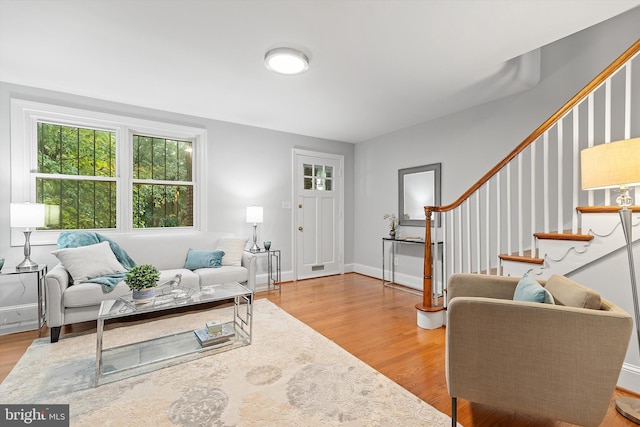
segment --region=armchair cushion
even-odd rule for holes
[[[599,294],[591,289],[585,287],[563,276],[557,275],[552,275],[547,281],[545,287],[554,297],[556,304],[565,306],[598,310],[601,308],[601,298]]]

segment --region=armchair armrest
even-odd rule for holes
[[[57,264],[54,268],[47,273],[45,280],[45,287],[46,321],[48,328],[58,327],[64,325],[64,309],[63,296],[64,292],[70,285],[70,277],[68,272],[61,264]]]
[[[243,253],[241,265],[248,269],[248,274],[247,287],[251,290],[255,292],[256,285],[257,263],[257,258],[255,254],[245,251]]]
[[[447,341],[446,370],[448,389],[451,396],[531,414],[548,417],[586,426],[598,426],[605,415],[623,363],[632,329],[632,319],[627,313],[605,300],[601,310],[596,310],[491,298],[458,296],[450,302],[447,311]]]

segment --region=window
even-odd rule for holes
[[[11,133],[12,163],[12,201],[35,201],[46,205],[45,227],[32,237],[32,243],[55,243],[59,231],[76,229],[119,232],[144,229],[195,228],[199,225],[198,210],[204,191],[198,182],[204,182],[200,163],[204,157],[205,130],[200,129],[12,99],[12,129]],[[21,230],[12,230],[12,244],[21,244]]]
[[[189,141],[183,141],[139,135],[133,135],[133,228],[193,226],[193,190],[191,157],[193,144]]]
[[[304,181],[303,186],[304,190],[333,191],[333,167],[331,166],[306,164],[303,164],[304,178],[303,176]]]
[[[114,131],[83,128],[43,122],[37,122],[37,171],[35,175],[36,201],[46,205],[45,225],[47,229],[61,230],[78,229],[103,229],[116,228],[117,207],[116,188],[116,135]]]

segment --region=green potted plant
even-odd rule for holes
[[[155,292],[154,288],[158,285],[159,273],[156,267],[150,264],[133,266],[125,275],[125,281],[129,287],[133,292],[133,297],[134,301],[139,303],[151,301],[155,296]]]

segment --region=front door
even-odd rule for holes
[[[344,273],[344,265],[342,257],[343,249],[343,183],[342,178],[343,156],[295,150],[295,185],[294,226],[296,253],[296,280]]]

